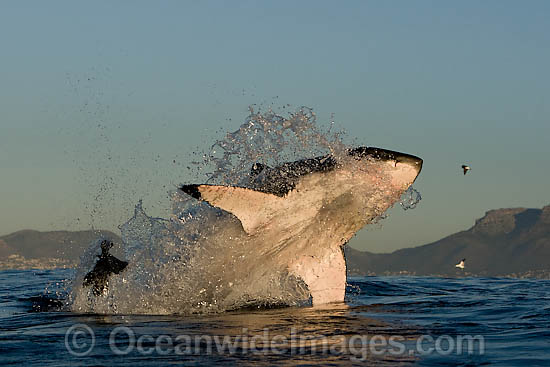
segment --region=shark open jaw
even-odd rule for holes
[[[405,191],[412,185],[422,168],[423,160],[412,155],[371,147],[360,147],[347,150],[345,156],[338,159],[332,155],[328,155],[285,163],[273,169],[257,162],[251,169],[249,183],[244,187],[195,184],[181,186],[180,190],[196,199],[234,215],[240,222],[250,244],[269,244],[266,250],[260,250],[256,255],[256,262],[263,265],[261,273],[283,268],[306,285],[313,305],[344,301],[346,282],[346,264],[343,251],[343,247],[359,229],[381,215],[398,200]],[[252,276],[250,282],[256,281]]]
[[[126,235],[123,244],[128,262],[118,260],[108,253],[110,245],[101,246],[102,253],[96,263],[86,263],[87,273],[78,274],[80,288],[74,288],[73,310],[106,313],[155,313],[220,312],[240,308],[322,304],[344,301],[346,284],[346,264],[343,247],[362,227],[383,215],[386,210],[398,201],[415,180],[422,168],[422,160],[415,156],[378,148],[360,147],[337,153],[285,163],[275,167],[254,163],[242,186],[195,184],[181,186],[182,199],[196,200],[196,212],[189,212],[183,217],[174,217],[171,221],[148,218],[139,206],[131,220],[121,228]],[[156,235],[130,237],[152,223],[157,227]],[[156,247],[149,241],[161,241],[164,247]],[[182,237],[192,242],[183,242]]]

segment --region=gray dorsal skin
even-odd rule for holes
[[[183,185],[180,189],[191,196],[234,215],[240,222],[246,235],[242,240],[242,248],[248,248],[257,256],[244,276],[249,278],[246,284],[259,294],[263,290],[253,288],[262,284],[260,278],[284,269],[307,285],[314,305],[343,301],[345,296],[346,268],[342,247],[358,230],[382,214],[397,201],[405,190],[414,182],[422,167],[422,160],[415,156],[377,148],[361,147],[347,150],[348,155],[355,159],[345,159],[339,162],[331,155],[323,156],[286,163],[274,168],[257,163],[252,166],[250,183],[243,187],[212,185]]]
[[[332,156],[328,155],[319,157],[286,163],[280,166],[273,168],[257,163],[252,166],[250,176],[251,180],[249,186],[251,188],[258,191],[275,195],[283,198],[289,192],[295,188],[296,184],[301,177],[308,174],[316,172],[326,172],[332,170],[336,165],[336,161]]]
[[[313,173],[320,172],[327,172],[333,170],[337,165],[337,161],[331,154],[327,155],[285,163],[275,168],[271,168],[261,163],[256,163],[251,167],[250,180],[248,187],[254,190],[283,197],[295,188],[296,184],[302,176]],[[403,163],[413,163],[419,160],[418,157],[394,151],[371,147],[357,147],[359,148],[348,149],[347,154],[357,159],[390,160]],[[198,185],[182,185],[179,189],[195,198],[200,200],[200,195],[197,190]]]
[[[250,178],[251,180],[248,186],[253,189],[261,192],[273,194],[282,198],[295,188],[296,184],[302,176],[317,172],[327,172],[333,170],[337,165],[337,160],[330,154],[313,158],[300,160],[283,164],[275,168],[271,168],[260,163],[256,163],[251,167]],[[419,159],[414,156],[398,152],[371,147],[359,147],[347,150],[348,155],[357,159],[390,160],[403,163],[412,162]]]
[[[250,172],[250,177],[254,178],[266,169],[269,169],[269,167],[258,162],[254,164],[253,165]]]

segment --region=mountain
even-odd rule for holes
[[[477,220],[472,228],[459,232],[427,245],[411,248],[401,249],[388,254],[377,254],[360,251],[348,247],[345,249],[349,275],[373,275],[396,274],[456,276],[533,276],[550,278],[550,205],[540,209],[516,208],[492,210],[487,212],[483,218]],[[73,266],[92,241],[102,237],[120,243],[120,237],[110,231],[82,231],[76,232],[62,231],[44,232],[24,230],[0,238],[0,269],[51,268]],[[454,267],[462,258],[466,258],[466,268],[461,270]]]
[[[527,276],[532,275],[546,277],[550,275],[550,205],[540,209],[516,208],[492,210],[487,212],[483,218],[477,220],[472,228],[449,236],[429,244],[412,248],[401,249],[388,254],[377,254],[346,248],[349,275],[390,274],[438,275],[450,276],[465,275],[492,276]],[[466,258],[466,267],[464,271],[454,267],[462,258]]]
[[[4,241],[0,240],[0,258],[6,257],[14,253],[15,251],[7,245]]]
[[[62,266],[70,266],[75,264],[86,248],[95,240],[99,238],[105,238],[116,242],[120,242],[120,237],[113,233],[108,231],[92,231],[94,230],[72,232],[68,231],[57,231],[43,232],[31,230],[24,230],[0,237],[0,269],[15,268],[19,269],[26,268],[48,268]]]

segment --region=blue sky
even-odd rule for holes
[[[24,228],[41,229],[115,228],[131,215],[135,203],[143,197],[145,208],[154,215],[165,215],[168,207],[167,191],[186,180],[186,167],[197,147],[205,148],[226,131],[234,131],[244,119],[250,104],[310,106],[323,124],[334,114],[337,124],[356,142],[415,154],[425,159],[424,169],[415,186],[424,198],[416,209],[406,212],[396,207],[381,225],[363,231],[352,241],[354,247],[381,252],[425,243],[469,227],[488,209],[516,206],[539,207],[549,204],[550,108],[550,1],[276,1],[165,1],[153,2],[7,1],[0,3],[0,235]],[[472,164],[472,173],[463,178],[459,166],[465,162]]]

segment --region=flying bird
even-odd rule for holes
[[[466,175],[466,173],[470,170],[472,169],[467,165],[462,165],[462,170],[463,168],[464,175]]]
[[[462,259],[459,263],[454,266],[463,270],[465,267],[465,263],[466,259],[464,259],[466,258]]]

